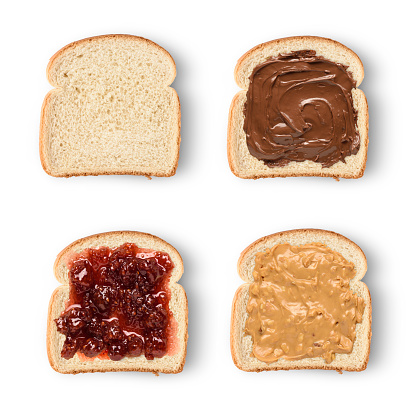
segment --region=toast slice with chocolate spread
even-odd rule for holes
[[[158,237],[145,233],[129,231],[120,231],[97,234],[77,240],[68,246],[58,255],[54,265],[54,275],[62,285],[53,292],[49,305],[47,331],[47,354],[52,368],[61,373],[73,373],[124,371],[135,371],[159,373],[178,373],[183,370],[187,348],[188,304],[184,289],[178,282],[183,273],[183,261],[176,249]],[[153,289],[152,282],[157,283],[157,277],[160,289]],[[165,265],[169,270],[164,270],[160,265]],[[97,281],[103,277],[103,283]],[[117,290],[115,285],[122,286]]]
[[[235,81],[242,90],[234,96],[229,113],[227,151],[231,171],[239,178],[254,179],[271,177],[316,176],[339,178],[360,178],[364,173],[366,164],[368,143],[368,105],[364,93],[358,88],[364,77],[363,63],[352,50],[334,40],[311,36],[301,36],[278,39],[258,45],[243,55],[235,66]]]
[[[340,234],[318,229],[300,229],[281,232],[264,237],[254,242],[242,252],[238,262],[238,273],[245,282],[236,292],[232,307],[230,342],[233,361],[240,370],[251,372],[258,372],[271,370],[318,369],[344,371],[361,371],[367,367],[370,352],[372,309],[370,293],[366,285],[361,281],[367,270],[366,256],[357,245]],[[286,253],[276,255],[275,260],[267,265],[262,260],[272,255],[275,247],[282,248]],[[312,254],[296,255],[300,249],[313,247],[319,249],[319,255]],[[331,278],[321,280],[324,263],[330,266]],[[295,263],[301,263],[302,271],[309,271],[310,276],[294,273]],[[271,283],[271,275],[278,277],[280,272],[284,276],[281,284]],[[337,288],[341,288],[340,296],[336,296],[336,303],[328,301]],[[349,283],[341,277],[350,272],[353,276]],[[328,292],[318,300],[317,291]],[[325,351],[326,347],[334,346],[333,352]],[[253,337],[257,340],[257,347]]]
[[[47,68],[47,79],[54,88],[46,96],[42,105],[40,128],[40,155],[42,166],[47,173],[56,177],[66,177],[82,175],[122,174],[152,176],[171,176],[175,174],[178,163],[180,142],[180,103],[176,91],[170,86],[176,75],[175,62],[167,51],[152,41],[141,37],[129,35],[103,35],[77,41],[65,46],[52,57]]]

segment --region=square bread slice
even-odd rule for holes
[[[236,292],[233,302],[232,309],[230,339],[232,357],[235,364],[239,369],[249,372],[258,372],[272,370],[314,369],[336,370],[340,372],[344,371],[360,371],[365,369],[369,360],[371,336],[372,307],[370,294],[366,285],[361,281],[367,270],[367,262],[363,251],[353,242],[341,235],[333,232],[315,229],[301,229],[281,232],[264,237],[254,242],[243,251],[238,262],[238,273],[245,282]],[[276,362],[268,363],[261,361],[252,355],[253,345],[252,337],[245,333],[245,325],[248,318],[247,308],[250,284],[254,281],[253,274],[256,254],[283,242],[295,246],[304,245],[310,243],[320,243],[339,253],[348,261],[353,263],[357,275],[350,281],[350,289],[358,296],[364,300],[364,311],[361,323],[356,323],[356,336],[352,352],[347,354],[336,353],[333,361],[327,364],[322,357],[305,358],[298,360],[286,360],[280,357]]]
[[[51,58],[47,68],[47,79],[55,88],[46,95],[41,112],[40,137],[40,157],[43,168],[50,175],[60,177],[83,175],[122,174],[153,176],[171,176],[175,174],[178,163],[180,142],[180,103],[176,91],[169,86],[177,75],[174,60],[166,50],[150,40],[130,35],[104,35],[76,41],[64,47]]]
[[[62,285],[55,290],[51,298],[48,311],[47,334],[47,352],[50,363],[53,369],[60,373],[76,373],[122,371],[135,371],[159,373],[178,373],[182,371],[185,363],[188,335],[188,304],[186,294],[182,286],[178,282],[183,273],[183,263],[180,255],[174,247],[158,237],[145,233],[130,231],[120,231],[97,234],[77,240],[68,246],[58,255],[54,265],[54,273],[56,278]],[[126,357],[118,361],[108,359],[80,357],[77,352],[70,360],[60,356],[66,336],[58,331],[55,321],[65,310],[69,296],[69,272],[68,263],[74,255],[80,253],[89,247],[95,249],[105,246],[111,248],[118,247],[126,243],[133,243],[139,247],[168,253],[174,265],[169,282],[169,289],[171,293],[169,308],[177,325],[176,332],[175,354],[168,354],[162,357],[149,360],[143,355],[136,357]]]
[[[246,179],[253,179],[273,177],[310,176],[332,177],[336,179],[343,178],[358,178],[363,176],[366,164],[368,143],[368,107],[365,95],[358,87],[362,82],[364,75],[363,64],[357,55],[347,47],[333,40],[314,36],[297,36],[295,37],[283,38],[258,45],[243,55],[239,60],[235,68],[235,81],[242,90],[235,95],[231,104],[229,113],[227,150],[230,169],[238,177]],[[357,154],[351,155],[329,167],[323,167],[320,163],[307,160],[300,162],[292,161],[285,166],[277,167],[269,167],[262,161],[250,154],[247,144],[247,138],[244,129],[244,109],[247,99],[247,93],[250,82],[249,78],[255,67],[271,58],[279,55],[306,50],[316,51],[316,56],[321,56],[332,62],[346,66],[356,83],[356,88],[352,89],[353,106],[357,113],[357,129],[360,140],[360,146]]]

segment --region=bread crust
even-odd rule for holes
[[[58,255],[54,264],[54,274],[56,278],[62,285],[56,288],[51,297],[48,308],[47,333],[47,351],[48,359],[52,368],[59,373],[68,374],[120,371],[134,371],[158,373],[175,374],[179,373],[183,370],[187,352],[188,330],[188,303],[186,294],[183,288],[177,281],[181,278],[183,271],[183,263],[180,255],[175,248],[162,239],[150,234],[133,231],[115,231],[92,235],[75,241],[63,249]],[[57,331],[55,320],[65,309],[69,293],[69,285],[67,264],[71,257],[87,248],[96,248],[100,246],[109,246],[109,240],[113,240],[110,246],[120,245],[124,242],[131,242],[141,247],[154,249],[153,246],[157,245],[162,247],[158,250],[168,253],[175,264],[169,286],[171,292],[170,307],[178,324],[178,352],[173,355],[167,355],[162,358],[151,360],[146,360],[145,356],[131,358],[125,358],[120,361],[94,359],[80,362],[77,355],[68,361],[60,357],[64,336]],[[172,310],[174,305],[179,307]],[[63,267],[67,269],[63,274]],[[138,244],[139,239],[144,241]],[[125,362],[129,359],[129,363]]]
[[[48,82],[56,88],[47,93],[45,97],[41,108],[39,140],[39,149],[41,164],[43,169],[48,175],[56,177],[90,176],[109,175],[131,175],[144,176],[150,179],[152,176],[157,177],[169,177],[175,175],[178,165],[180,151],[181,135],[181,107],[179,97],[175,89],[169,87],[176,77],[176,66],[174,60],[168,51],[156,43],[143,37],[126,34],[109,34],[85,38],[73,42],[63,47],[51,57],[47,66],[46,73]],[[151,45],[161,51],[165,55],[172,65],[173,74],[165,86],[172,90],[176,99],[175,115],[177,123],[175,135],[176,157],[171,169],[167,172],[155,171],[151,174],[143,171],[132,169],[127,169],[122,171],[109,169],[108,171],[92,172],[67,172],[63,171],[59,173],[53,172],[49,165],[48,158],[48,154],[46,150],[46,145],[47,109],[53,93],[59,93],[61,87],[55,84],[51,76],[53,66],[57,60],[69,50],[84,43],[94,42],[99,39],[112,39],[110,38],[134,39]]]
[[[238,261],[237,269],[240,276],[246,283],[241,285],[237,290],[234,296],[231,313],[230,344],[232,359],[235,365],[243,371],[254,372],[285,370],[316,369],[343,371],[361,371],[366,369],[369,359],[370,353],[372,313],[371,295],[366,285],[360,281],[364,276],[367,270],[367,261],[364,253],[358,245],[342,235],[331,231],[316,229],[299,229],[275,233],[261,238],[255,241],[243,250]],[[243,329],[247,317],[246,308],[248,297],[248,288],[253,280],[252,273],[254,266],[249,264],[250,260],[255,258],[257,252],[281,243],[288,242],[292,245],[301,245],[311,242],[320,242],[341,253],[347,260],[347,253],[342,252],[341,248],[346,251],[351,250],[356,257],[355,267],[358,272],[349,287],[364,299],[365,309],[362,321],[356,326],[357,335],[354,345],[353,352],[347,355],[337,354],[334,361],[329,363],[318,357],[292,361],[282,360],[269,364],[250,356],[244,346],[242,340],[244,336]],[[361,355],[351,362],[349,357],[354,357],[354,349],[361,347]],[[251,266],[251,273],[245,273],[244,265]],[[247,336],[247,341],[251,343],[252,350],[252,338]],[[334,248],[336,244],[341,244],[340,250]],[[292,239],[298,239],[301,241],[292,243]],[[343,357],[347,360],[346,364],[341,360]],[[329,245],[331,241],[335,242],[334,246]],[[364,267],[359,268],[360,264]]]
[[[305,177],[310,176],[331,177],[339,181],[339,178],[356,179],[364,175],[367,160],[369,120],[367,99],[358,87],[362,82],[364,75],[364,67],[358,55],[346,46],[334,40],[315,36],[294,36],[274,40],[257,45],[244,54],[237,62],[234,72],[234,77],[237,84],[242,90],[235,95],[231,103],[228,117],[227,148],[228,163],[233,174],[239,178],[248,179],[283,177]],[[351,61],[351,65],[345,64],[355,69],[353,75],[356,82],[357,89],[352,89],[362,94],[355,97],[352,91],[354,104],[362,121],[357,120],[357,128],[360,136],[362,151],[356,155],[352,155],[348,158],[355,157],[360,158],[360,163],[346,172],[339,170],[335,165],[345,164],[341,161],[329,168],[323,168],[311,161],[297,162],[292,162],[287,166],[270,168],[250,154],[246,146],[246,138],[242,125],[244,117],[243,112],[243,106],[246,100],[247,86],[244,80],[251,74],[253,69],[249,70],[255,63],[260,64],[269,57],[256,57],[267,50],[270,57],[282,53],[282,49],[293,43],[309,43],[309,47],[304,47],[321,53],[315,45],[318,46],[334,48]],[[254,158],[256,165],[249,171],[240,165],[242,153],[245,153],[245,157]],[[337,63],[343,63],[330,54],[326,58]],[[241,147],[240,152],[236,147]],[[299,48],[294,50],[303,50]]]

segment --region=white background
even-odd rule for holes
[[[417,318],[417,238],[416,165],[418,160],[417,141],[417,85],[416,14],[410,7],[412,1],[216,1],[52,1],[1,2],[1,150],[1,327],[2,404],[10,402],[8,412],[40,408],[45,412],[106,411],[260,411],[372,411],[386,407],[402,410],[415,399],[418,337]],[[369,286],[373,302],[373,333],[369,366],[364,372],[338,374],[334,371],[305,371],[246,373],[235,368],[229,350],[229,326],[232,298],[241,281],[235,269],[240,252],[259,237],[283,230],[308,227],[327,229],[341,233],[358,244],[366,253],[369,269],[364,280]],[[370,111],[370,141],[366,171],[363,179],[336,181],[330,178],[279,178],[254,181],[237,179],[229,170],[226,152],[227,119],[230,102],[238,89],[232,76],[237,59],[256,44],[282,37],[306,34],[330,37],[352,48],[364,62],[365,76],[362,87],[368,99]],[[152,233],[171,243],[184,258],[185,271],[181,281],[189,298],[189,338],[186,364],[182,374],[154,376],[150,373],[117,373],[73,375],[58,375],[48,364],[45,341],[47,311],[50,295],[57,286],[52,269],[56,255],[73,240],[95,233],[125,229]],[[144,177],[123,176],[64,178],[51,178],[41,168],[38,151],[38,130],[41,104],[50,87],[44,74],[50,56],[71,41],[106,33],[127,33],[149,38],[168,50],[177,64],[177,77],[173,84],[182,104],[182,137],[179,165],[176,176],[149,180]]]

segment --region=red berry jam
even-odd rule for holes
[[[125,357],[135,357],[143,355],[149,360],[163,356],[167,353],[170,330],[169,325],[172,314],[169,308],[170,295],[168,283],[174,265],[167,253],[139,248],[133,244],[128,243],[113,249],[105,247],[85,250],[72,259],[69,268],[70,297],[65,310],[60,317],[55,320],[58,331],[66,336],[61,356],[68,360],[78,353],[90,358],[98,356],[117,361]]]

